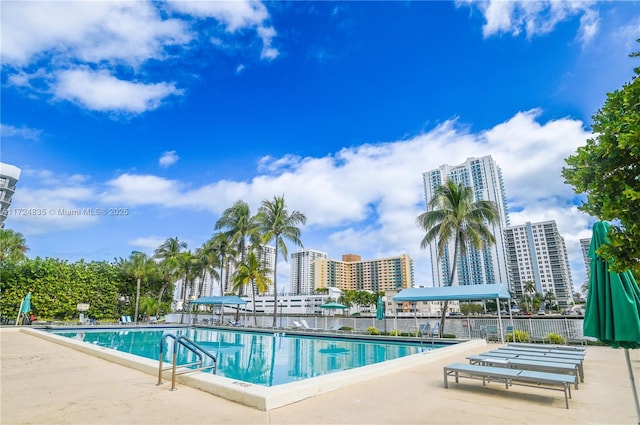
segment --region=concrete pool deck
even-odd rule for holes
[[[465,361],[465,356],[485,351],[487,347],[473,347],[436,360],[429,364],[421,364],[341,388],[285,406],[265,411],[235,403],[181,384],[176,391],[168,391],[169,385],[157,386],[154,376],[91,356],[19,331],[15,328],[2,328],[0,332],[1,379],[0,384],[0,423],[7,424],[271,424],[638,424],[623,350],[616,350],[605,347],[588,347],[585,363],[585,382],[573,393],[569,410],[565,409],[562,393],[527,387],[513,387],[507,390],[497,382],[484,387],[479,381],[464,380],[444,390],[442,367],[450,362]],[[640,350],[630,350],[637,383],[640,379]]]

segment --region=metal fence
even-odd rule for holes
[[[427,318],[415,317],[388,317],[383,320],[378,320],[374,317],[357,317],[336,315],[314,316],[277,316],[276,327],[281,329],[294,328],[304,320],[310,328],[321,330],[328,330],[348,327],[351,332],[364,333],[372,326],[381,332],[390,332],[396,330],[402,333],[409,333],[418,332],[425,323],[430,323],[432,329],[440,319],[436,317]],[[502,330],[505,335],[508,327],[527,332],[531,340],[544,340],[547,335],[554,334],[562,336],[569,342],[585,342],[588,338],[583,337],[583,317],[539,317],[502,318]],[[451,317],[446,319],[444,334],[451,334],[460,339],[467,339],[486,338],[486,328],[494,326],[500,329],[497,317],[479,317]],[[257,315],[255,325],[252,315],[241,315],[242,327],[273,328],[273,315]],[[184,323],[212,324],[212,316],[200,315],[197,317],[184,314]],[[180,323],[180,314],[167,315],[167,322]],[[228,319],[232,319],[233,315],[226,315],[223,323]]]

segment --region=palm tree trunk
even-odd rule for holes
[[[134,323],[137,323],[138,319],[139,306],[140,290],[141,282],[141,278],[137,278],[136,293],[136,299],[135,310]]]
[[[256,305],[256,286],[254,281],[252,279],[251,283],[252,289],[253,310],[253,316],[254,326],[257,327]]]
[[[280,237],[276,236],[275,245],[275,250],[274,273],[274,277],[273,281],[274,287],[274,301],[273,324],[274,329],[277,325],[277,314],[278,304],[277,281],[277,272],[278,250],[278,246],[279,238]]]
[[[457,236],[454,243],[454,247],[453,264],[448,287],[452,285],[456,270],[457,266],[458,246],[458,239]],[[440,325],[440,335],[443,336],[445,328],[445,320],[447,312],[449,300],[445,300],[441,316]]]
[[[161,303],[162,297],[169,283],[169,281],[166,281],[161,288],[159,293],[158,300],[158,304],[156,314],[156,316],[159,316],[159,314]]]

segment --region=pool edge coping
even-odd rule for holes
[[[225,377],[202,372],[176,376],[176,382],[192,387],[219,397],[264,411],[281,407],[341,388],[398,371],[430,363],[471,349],[485,347],[487,344],[485,340],[476,339],[433,350],[348,370],[279,385],[268,387],[248,383]],[[37,329],[29,328],[20,328],[21,332],[85,353],[104,360],[137,370],[158,378],[158,361],[145,358],[61,336]],[[162,374],[166,386],[168,373]]]

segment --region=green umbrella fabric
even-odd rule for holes
[[[589,255],[591,259],[590,280],[584,319],[584,335],[596,338],[608,345],[615,348],[640,349],[640,290],[631,272],[627,271],[620,273],[610,271],[608,262],[595,253],[602,244],[609,243],[607,233],[610,226],[608,222],[596,222],[593,227],[593,232]]]
[[[348,308],[348,307],[342,304],[334,302],[329,302],[331,303],[327,303],[320,306],[321,308],[334,309],[344,309]]]
[[[377,301],[376,316],[377,320],[384,320],[385,314],[385,309],[384,302],[381,296],[379,296]]]
[[[20,313],[29,313],[31,310],[31,305],[30,301],[31,297],[31,293],[29,292],[25,297],[22,303],[21,310],[20,308]]]

